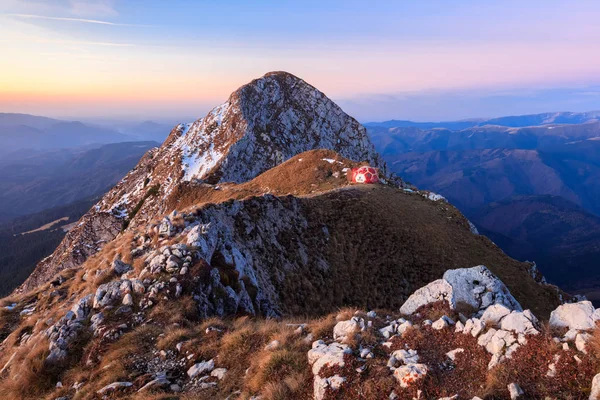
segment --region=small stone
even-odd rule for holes
[[[600,400],[600,373],[596,375],[595,375],[593,379],[592,378],[591,389],[589,399],[590,400]]]
[[[211,376],[214,377],[215,377],[220,380],[222,380],[224,377],[227,371],[227,369],[225,368],[216,368],[211,372]]]
[[[127,306],[131,306],[134,304],[132,295],[129,293],[127,293],[124,297],[122,303],[123,305]]]
[[[97,391],[97,393],[102,395],[116,390],[127,388],[132,386],[134,385],[130,382],[114,382],[104,387]]]
[[[265,346],[264,350],[267,351],[271,351],[275,350],[280,347],[280,343],[278,340],[274,340]]]
[[[508,388],[511,400],[515,400],[517,399],[524,394],[523,390],[521,388],[518,384],[514,383],[508,384]]]
[[[198,363],[194,365],[188,369],[187,374],[188,375],[190,379],[192,379],[199,375],[210,372],[214,369],[214,361],[212,358],[211,360]]]
[[[427,374],[428,370],[427,366],[424,364],[411,364],[409,365],[401,366],[394,371],[394,376],[399,383],[402,388],[407,388],[413,383],[423,378]]]
[[[452,350],[447,353],[445,355],[453,361],[455,361],[457,354],[464,352],[464,349],[462,348],[459,348]]]

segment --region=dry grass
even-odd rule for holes
[[[156,347],[161,350],[174,350],[176,345],[181,342],[186,341],[194,337],[194,331],[188,328],[174,328],[176,329],[169,330],[162,336],[158,339]]]
[[[153,319],[157,323],[166,326],[176,324],[184,326],[189,325],[191,321],[198,321],[198,312],[196,304],[191,295],[181,297],[175,301],[162,301],[160,302],[152,308],[149,314],[149,318]]]
[[[48,347],[48,342],[45,340],[37,340],[37,341],[19,349],[15,357],[10,365],[9,374],[0,386],[0,398],[5,399],[31,399],[41,397],[44,393],[53,388],[56,382],[59,368],[46,365],[45,360],[49,352]]]
[[[328,337],[332,337],[333,328],[337,322],[335,313],[330,315],[319,318],[308,323],[307,329],[312,334],[314,338]]]

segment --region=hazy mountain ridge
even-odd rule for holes
[[[555,283],[565,283],[570,290],[590,286],[590,263],[597,255],[597,248],[600,244],[600,232],[586,223],[586,214],[590,223],[597,218],[586,213],[599,215],[600,177],[600,124],[594,120],[598,113],[549,113],[523,118],[527,123],[544,123],[550,121],[549,125],[518,128],[486,125],[454,131],[443,128],[425,130],[413,127],[369,128],[374,143],[387,162],[391,170],[418,187],[440,193],[467,215],[483,232],[494,240],[511,255],[520,259],[537,261],[540,268]],[[522,221],[524,231],[504,229],[509,221]],[[573,220],[579,221],[589,230],[579,230]],[[557,242],[556,237],[569,237],[569,243]],[[548,207],[545,211],[536,209],[534,205]],[[502,119],[507,124],[515,118]],[[574,210],[578,206],[586,210]],[[493,213],[494,219],[485,213]],[[554,125],[559,120],[563,125]]]
[[[0,161],[0,207],[8,215],[23,215],[62,205],[94,195],[112,185],[122,178],[150,148],[157,146],[157,142],[127,142],[88,148],[61,149],[57,150],[19,153]]]
[[[73,148],[94,145],[134,141],[157,141],[162,143],[168,132],[164,125],[148,121],[130,126],[126,129],[116,129],[104,125],[84,123],[77,121],[66,121],[25,114],[14,114],[0,113],[0,153],[4,156],[10,155],[11,152],[42,151],[65,148]]]
[[[392,120],[380,122],[371,122],[365,123],[365,126],[370,127],[392,128],[397,127],[413,127],[423,129],[445,128],[451,130],[461,130],[478,126],[491,125],[510,127],[523,127],[544,125],[551,124],[578,124],[598,121],[600,118],[600,111],[591,111],[589,112],[553,112],[515,116],[510,116],[491,118],[476,118],[456,121],[434,122],[419,122],[407,120]]]

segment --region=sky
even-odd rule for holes
[[[433,121],[554,111],[584,111],[600,109],[600,56],[598,49],[600,4],[597,0],[563,1],[478,1],[402,1],[306,0],[302,1],[64,0],[0,0],[0,112],[18,112],[55,117],[145,119],[198,118],[225,100],[234,89],[272,70],[284,70],[303,78],[340,104],[343,109],[363,122],[390,119],[429,120]]]

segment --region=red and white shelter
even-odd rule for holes
[[[350,180],[352,183],[373,184],[379,182],[379,178],[378,169],[368,166],[364,166],[356,168],[352,168],[349,175]]]

